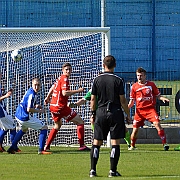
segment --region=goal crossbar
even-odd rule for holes
[[[109,42],[110,37],[110,27],[67,27],[64,28],[56,27],[47,28],[49,27],[45,28],[0,28],[0,38],[2,39],[0,45],[0,52],[11,51],[15,49],[19,49],[32,46],[37,45],[44,43],[55,42],[58,40],[60,41],[69,39],[73,37],[74,38],[79,38],[79,37],[88,35],[92,33],[104,33],[104,39],[107,39],[103,42],[107,42],[109,43],[104,44],[104,48],[106,48],[106,52],[110,52],[110,40]],[[14,34],[16,34],[17,38],[15,40],[14,38]],[[66,33],[64,34],[62,36],[62,33]],[[38,36],[36,35],[39,34]]]

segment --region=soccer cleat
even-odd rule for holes
[[[169,150],[169,145],[167,144],[164,145],[164,150],[167,151]]]
[[[131,149],[131,145],[128,145],[128,151],[129,149],[130,147]]]
[[[78,149],[81,151],[90,151],[91,149],[86,146],[83,146]]]
[[[176,151],[180,151],[180,145],[176,147],[173,149]]]
[[[92,169],[93,170],[90,170],[89,176],[92,177],[98,176],[96,175],[96,171]]]
[[[0,145],[0,152],[6,152],[6,151],[2,145]]]
[[[14,151],[20,153],[21,152],[23,152],[18,148]]]
[[[50,151],[50,146],[45,145],[47,146],[44,147],[44,151]]]
[[[43,151],[38,151],[38,154],[41,155],[46,155],[53,154],[51,152]]]
[[[10,154],[15,154],[15,150],[11,147],[6,151]]]
[[[111,170],[109,172],[109,176],[107,177],[114,177],[121,176],[121,175],[118,171],[114,172]]]
[[[131,146],[127,148],[129,149],[128,150],[132,151],[130,150],[135,150],[138,149],[134,146],[135,147]]]

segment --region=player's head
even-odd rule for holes
[[[104,58],[103,63],[104,68],[110,69],[114,69],[116,66],[116,59],[111,55],[109,55]]]
[[[141,67],[139,67],[136,71],[136,73],[137,79],[139,83],[145,83],[146,81],[146,70]]]
[[[62,67],[63,76],[64,75],[66,75],[68,78],[70,76],[72,71],[72,67],[70,63],[64,63]]]
[[[38,92],[39,91],[41,86],[41,82],[39,78],[34,78],[32,81],[32,87],[35,92]]]

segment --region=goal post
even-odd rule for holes
[[[84,87],[85,91],[81,93],[69,97],[69,101],[74,102],[83,97],[91,87],[94,78],[98,75],[99,71],[102,71],[102,60],[106,55],[110,54],[110,27],[74,27],[64,28],[52,27],[50,28],[0,28],[0,36],[1,40],[0,45],[0,60],[1,70],[3,77],[1,84],[4,89],[14,88],[14,92],[11,98],[6,100],[9,113],[14,116],[15,111],[18,104],[26,91],[31,85],[31,80],[36,77],[40,78],[42,82],[42,86],[39,95],[38,102],[43,106],[44,99],[47,94],[49,89],[61,73],[61,68],[63,63],[68,62],[72,64],[73,70],[70,79],[71,85],[71,89],[76,89],[80,86]],[[76,129],[76,125],[63,121],[63,125],[56,138],[53,143],[55,145],[69,145],[78,144]],[[82,117],[85,123],[85,144],[91,144],[92,138],[92,131],[90,127],[89,116],[90,112],[89,103],[87,103],[75,109]],[[38,136],[39,132],[30,129],[19,143],[21,145],[38,145]],[[48,107],[45,107],[47,111],[44,115],[33,114],[41,119],[45,120],[50,130],[53,126],[53,123],[50,112]],[[15,49],[20,49],[23,53],[23,59],[17,63],[11,57],[11,52]],[[4,144],[10,144],[8,136]]]

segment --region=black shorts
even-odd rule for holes
[[[107,108],[106,107],[102,107],[97,109],[95,122],[94,131],[94,139],[101,140],[106,140],[109,132],[110,131],[111,140],[112,139],[117,139],[124,138],[125,136],[125,128],[124,115],[121,108],[119,109],[114,109],[110,112],[107,112]]]

